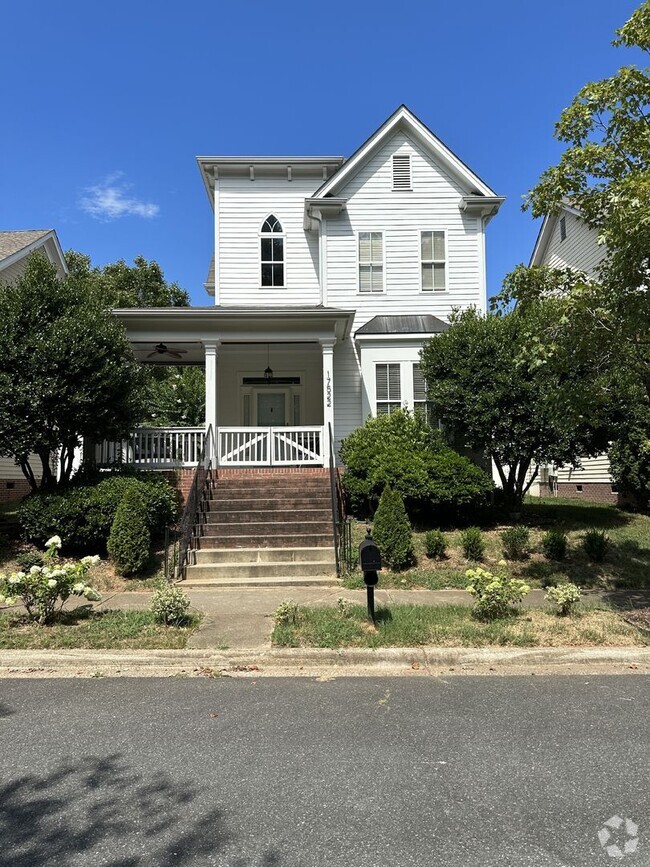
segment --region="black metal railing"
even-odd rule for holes
[[[184,578],[190,555],[197,543],[204,521],[205,510],[211,488],[213,463],[215,452],[215,446],[213,429],[210,425],[207,430],[194,472],[191,486],[178,522],[167,528],[165,535],[165,577],[169,582]]]
[[[330,483],[334,543],[337,575],[340,575],[351,570],[352,558],[352,545],[351,522],[346,513],[345,495],[343,489],[339,469],[336,465],[334,450],[334,444],[332,427],[329,423],[329,459]]]

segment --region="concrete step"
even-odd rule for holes
[[[314,532],[302,533],[297,532],[293,533],[287,532],[285,527],[285,533],[263,534],[265,533],[245,534],[235,536],[224,532],[218,536],[207,534],[198,538],[198,547],[201,551],[206,548],[211,549],[227,549],[276,548],[280,546],[293,547],[319,547],[327,548],[333,545],[333,531],[318,533]]]
[[[266,563],[300,563],[311,562],[326,563],[335,568],[336,563],[334,549],[330,547],[272,548],[267,547],[261,548],[204,548],[194,551],[193,555],[195,563],[200,565],[214,563],[241,564]]]
[[[257,510],[247,509],[235,510],[229,509],[216,512],[207,512],[205,516],[205,523],[209,525],[217,523],[232,523],[236,524],[249,523],[265,523],[269,522],[293,525],[316,521],[323,522],[332,521],[332,511],[325,509],[302,509],[298,510],[288,509],[279,509]]]
[[[217,520],[220,516],[208,516],[208,520],[202,526],[202,535],[219,536],[223,535],[236,536],[244,535],[248,536],[265,535],[293,536],[295,534],[326,533],[333,534],[331,517],[327,520],[318,520],[310,521],[299,519],[279,521],[270,520],[238,522]],[[257,547],[257,545],[252,545],[248,547]]]
[[[278,562],[256,563],[210,563],[192,564],[187,567],[186,578],[213,578],[217,580],[224,578],[231,579],[250,580],[302,577],[320,577],[329,576],[335,573],[335,568],[328,560],[321,562]]]
[[[187,577],[180,586],[185,589],[217,587],[222,588],[258,588],[281,587],[304,587],[315,586],[334,589],[340,586],[336,576],[320,576],[294,576],[286,578],[255,578],[251,579],[214,577],[197,577],[189,573]]]

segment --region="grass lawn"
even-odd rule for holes
[[[49,626],[31,625],[23,615],[0,613],[0,649],[59,649],[63,648],[78,649],[95,648],[124,649],[181,649],[185,647],[188,639],[198,626],[200,618],[196,615],[188,617],[186,625],[179,627],[158,625],[150,611],[120,611],[116,610],[96,611],[83,606],[71,611],[62,612],[55,623]]]
[[[529,527],[531,532],[532,552],[525,561],[508,563],[510,575],[526,580],[534,588],[564,581],[571,581],[583,587],[612,591],[631,590],[650,590],[650,516],[626,512],[612,506],[593,502],[554,498],[527,498],[519,524]],[[385,570],[380,573],[380,587],[391,588],[425,587],[431,590],[466,586],[465,572],[470,566],[460,550],[460,529],[442,526],[448,543],[447,556],[444,560],[428,560],[424,547],[424,532],[413,532],[417,563],[413,568],[398,574]],[[609,552],[603,564],[590,562],[582,548],[582,538],[587,529],[605,530],[610,540]],[[541,541],[545,532],[552,528],[564,531],[568,537],[568,552],[565,562],[547,561],[541,552]],[[482,526],[486,542],[485,567],[495,567],[503,556],[500,533],[512,524],[493,523]],[[366,522],[356,522],[353,526],[353,546],[354,552],[365,534]],[[364,587],[360,573],[355,572],[343,581],[347,588]]]
[[[473,619],[470,607],[450,605],[433,606],[413,605],[395,605],[377,610],[377,629],[368,624],[366,608],[354,604],[345,614],[332,607],[299,607],[295,623],[274,626],[271,643],[279,647],[356,647],[471,646],[555,647],[576,646],[646,646],[650,644],[650,637],[626,623],[621,616],[610,610],[594,609],[567,617],[540,610],[527,610],[493,622],[483,622]]]

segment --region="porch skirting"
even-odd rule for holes
[[[226,478],[249,477],[253,475],[262,476],[272,476],[292,474],[296,474],[310,476],[329,476],[329,469],[324,467],[284,467],[256,467],[216,468],[215,472],[215,478]]]

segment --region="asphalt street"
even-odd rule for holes
[[[0,867],[204,865],[259,867],[458,865],[464,867],[591,867],[618,864],[650,867],[648,723],[650,677],[597,675],[542,677],[357,678],[337,680],[225,678],[0,680]]]

